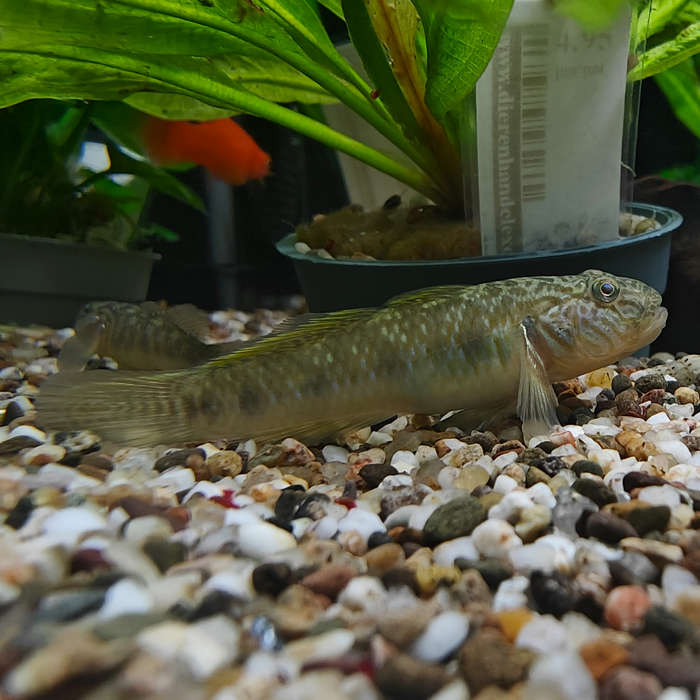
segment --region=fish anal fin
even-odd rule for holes
[[[520,361],[520,375],[517,404],[517,412],[523,423],[523,433],[526,441],[534,436],[548,433],[558,422],[556,414],[557,400],[548,377],[545,364],[536,346],[536,333],[534,321],[531,317],[527,317],[518,325],[516,343]]]

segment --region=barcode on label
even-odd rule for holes
[[[546,194],[545,164],[546,160],[547,74],[549,47],[548,27],[544,25],[533,25],[522,38],[522,84],[521,107],[521,185],[523,202],[533,202],[544,201]]]

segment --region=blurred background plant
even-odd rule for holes
[[[0,110],[0,233],[36,236],[124,249],[141,250],[150,247],[155,239],[177,241],[177,234],[162,225],[148,223],[147,206],[150,193],[157,190],[201,211],[205,207],[198,195],[171,173],[150,163],[139,154],[140,146],[135,126],[138,122],[129,107],[122,103],[63,102],[45,99],[28,101]]]

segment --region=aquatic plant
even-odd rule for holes
[[[25,0],[0,0],[0,107],[38,96],[62,99],[122,100],[141,110],[167,118],[203,120],[241,112],[269,119],[350,155],[416,189],[449,211],[462,212],[468,187],[463,187],[460,151],[462,106],[489,62],[512,8],[513,0],[320,0],[320,4],[343,20],[370,79],[365,81],[333,46],[313,0]],[[700,34],[694,21],[700,3],[688,0],[652,0],[646,23],[662,26],[664,16],[682,11],[690,24],[652,48],[631,74],[634,79],[655,73],[700,50]],[[317,104],[341,101],[395,145],[406,159],[393,158],[330,128],[322,120]],[[558,9],[593,29],[605,27],[629,0],[554,0]],[[293,101],[305,106],[300,111],[280,105]]]

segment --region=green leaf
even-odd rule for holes
[[[649,49],[639,57],[639,61],[630,74],[631,79],[638,80],[656,75],[677,65],[700,52],[700,20],[682,30],[672,39]]]
[[[513,0],[442,0],[438,2],[431,0],[413,0],[425,26],[427,49],[427,68],[426,103],[438,121],[449,111],[455,108],[474,88],[478,79],[486,68],[497,45],[513,5]]]
[[[656,75],[655,79],[667,98],[679,120],[684,124],[700,139],[700,81],[691,61],[687,61],[683,64],[669,69]]]
[[[214,107],[186,95],[167,93],[144,92],[142,93],[135,93],[125,98],[124,102],[142,112],[163,119],[186,121],[209,121],[234,116],[238,112]]]
[[[157,190],[189,205],[205,213],[206,208],[203,202],[190,188],[168,172],[145,161],[138,161],[124,153],[112,144],[108,144],[108,152],[112,163],[107,174],[130,174],[140,177]]]
[[[389,59],[386,44],[388,27],[384,33],[384,43],[380,39],[374,25],[379,21],[376,3],[353,0],[343,0],[343,8],[351,40],[380,99],[394,119],[398,122],[409,139],[419,140],[422,133],[415,115],[396,77]],[[374,22],[368,10],[368,3],[374,9]]]
[[[575,20],[589,31],[596,32],[604,30],[614,23],[624,7],[628,4],[630,0],[554,0],[555,9],[561,14]]]
[[[179,241],[179,235],[173,231],[159,224],[152,224],[147,228],[139,229],[136,233],[139,239],[158,238],[173,243]]]
[[[319,4],[323,5],[325,7],[334,14],[341,19],[345,19],[343,10],[340,0],[318,0]]]
[[[670,24],[678,21],[680,11],[686,6],[690,4],[697,4],[692,0],[649,0],[639,14],[637,23],[638,31],[638,41],[640,42],[658,33],[664,29]]]
[[[336,98],[297,70],[275,59],[262,59],[226,54],[212,58],[213,64],[217,67],[233,82],[243,87],[258,96],[278,103],[297,102],[308,104],[329,104],[339,102]]]

